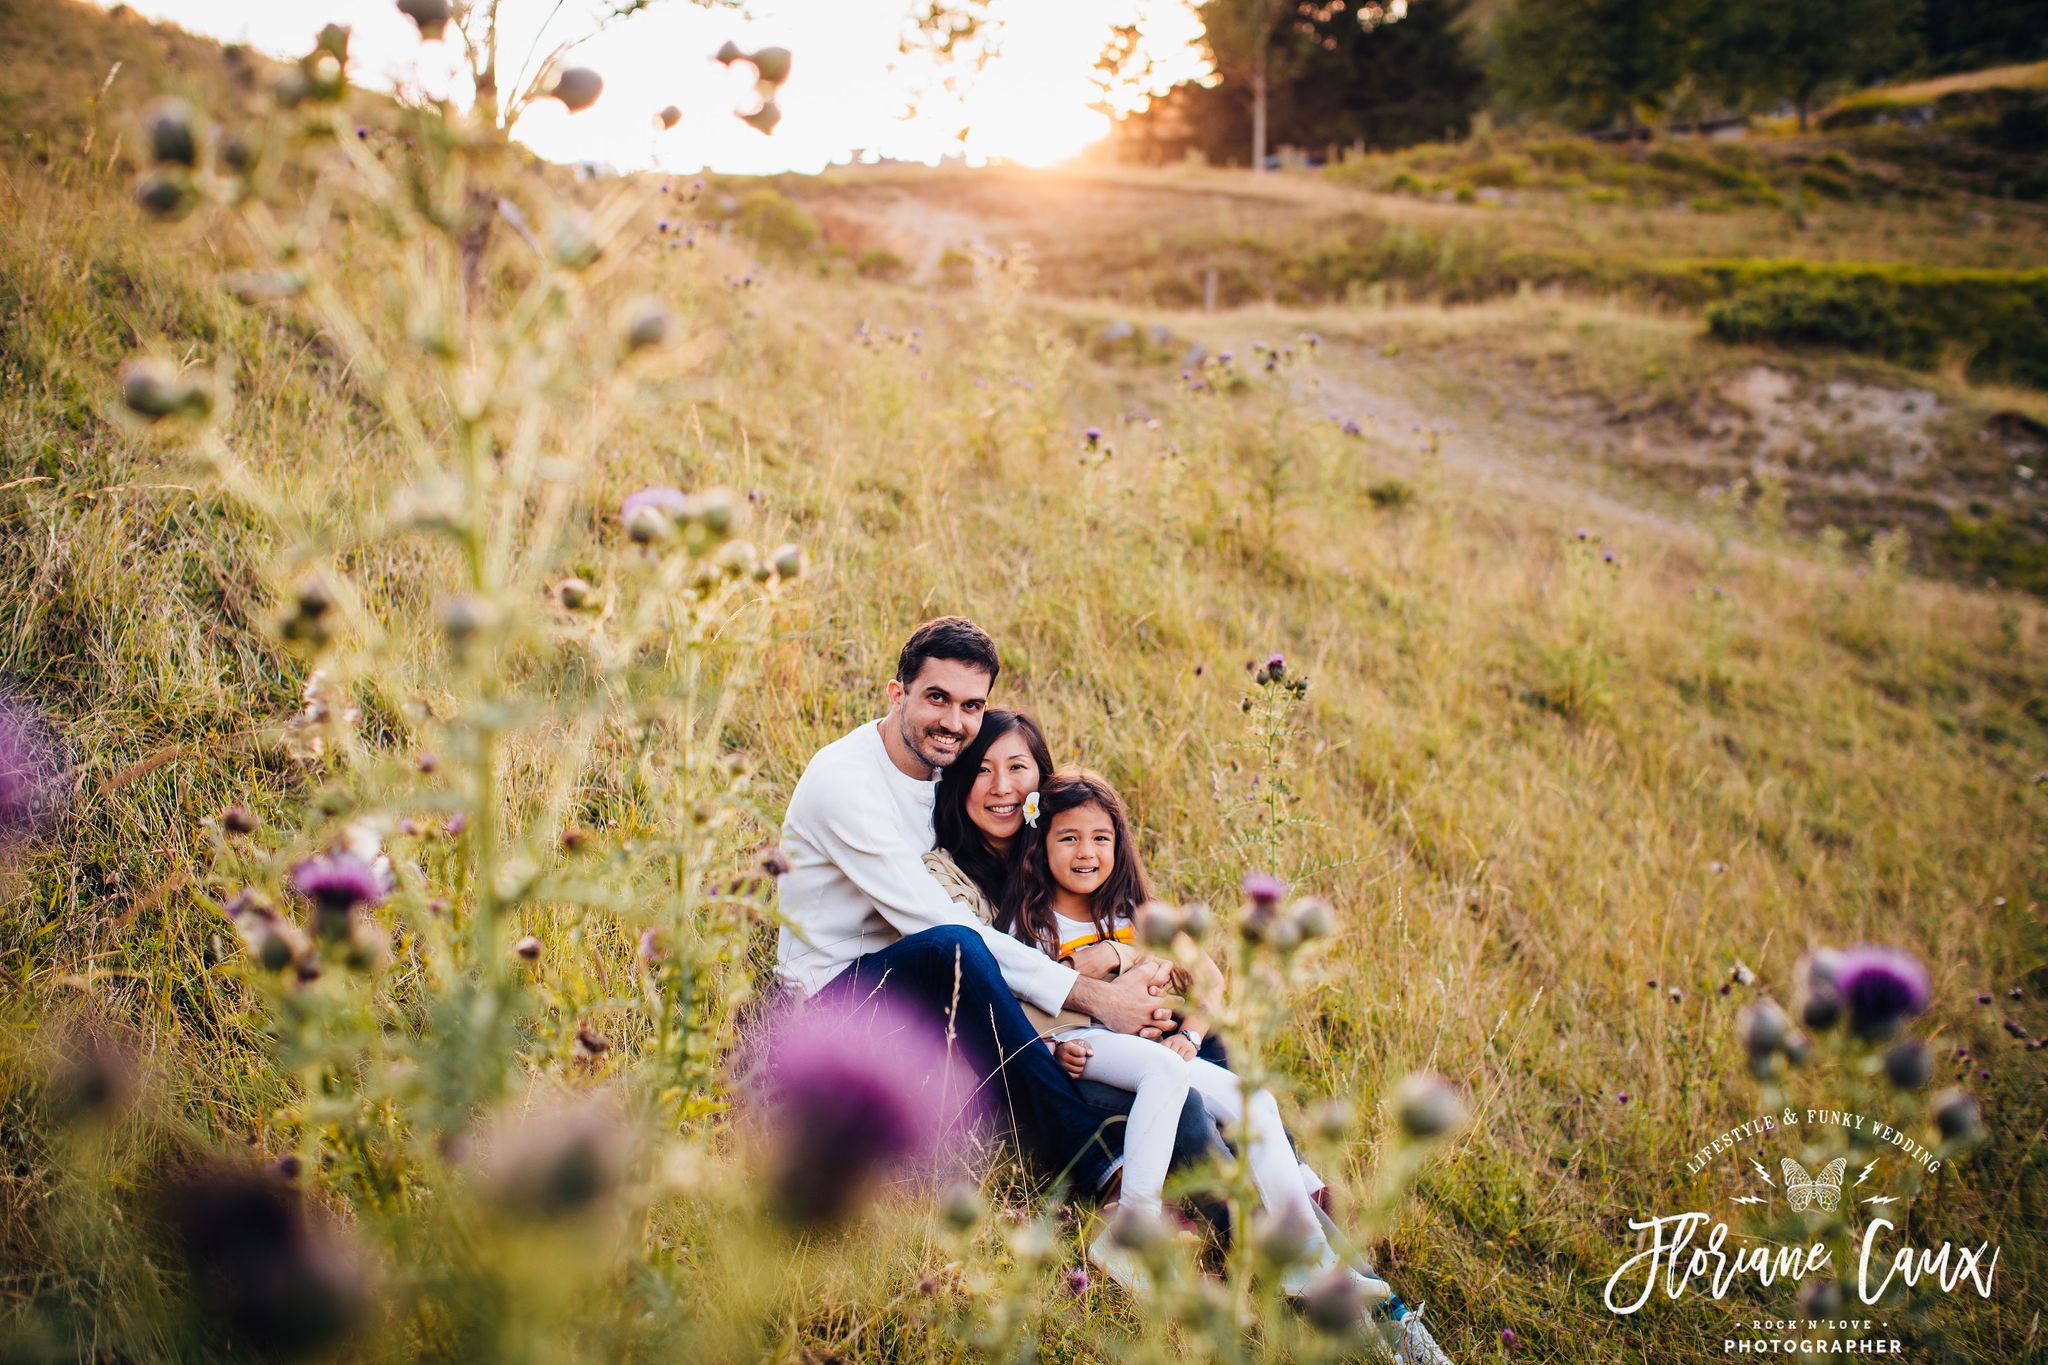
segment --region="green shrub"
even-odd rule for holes
[[[735,214],[735,230],[764,247],[794,255],[807,253],[816,247],[822,237],[819,225],[809,212],[773,188],[752,190],[741,202]]]
[[[975,274],[975,262],[971,254],[958,248],[948,247],[941,254],[937,263],[939,282],[945,288],[965,288],[973,285]]]
[[[1425,189],[1423,182],[1411,172],[1404,170],[1395,175],[1388,187],[1391,192],[1415,194],[1422,194]]]
[[[882,247],[870,247],[861,252],[856,263],[856,270],[861,276],[888,281],[900,279],[907,269],[907,264],[894,252]]]
[[[1836,346],[1921,368],[1931,368],[1949,347],[1963,353],[1972,378],[2007,380],[2048,389],[2048,270],[2014,271],[1941,269],[1931,267],[1750,262],[1695,266],[1691,272],[1726,298],[1707,309],[1711,334],[1727,341]]]

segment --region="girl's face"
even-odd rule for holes
[[[1046,852],[1049,871],[1057,886],[1075,897],[1089,897],[1102,886],[1116,865],[1116,833],[1109,812],[1092,802],[1051,816],[1046,833]]]
[[[1021,730],[1015,727],[990,744],[965,801],[968,817],[997,851],[1005,850],[1023,824],[1023,800],[1040,786],[1040,771]]]

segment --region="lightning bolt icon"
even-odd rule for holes
[[[1736,1197],[1733,1202],[1743,1205],[1759,1205],[1769,1202],[1760,1197],[1744,1195]]]
[[[1860,1186],[1870,1175],[1872,1171],[1878,1163],[1874,1160],[1864,1167],[1857,1179],[1856,1185]]]
[[[1886,1205],[1898,1201],[1896,1196],[1873,1196],[1860,1201],[1866,1204],[1877,1205]]]
[[[1752,1158],[1751,1161],[1761,1179],[1768,1185],[1775,1187],[1775,1183],[1761,1163]]]

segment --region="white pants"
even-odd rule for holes
[[[1206,1060],[1185,1061],[1162,1043],[1093,1026],[1063,1031],[1058,1041],[1083,1041],[1093,1050],[1082,1071],[1083,1078],[1132,1091],[1135,1097],[1125,1133],[1122,1202],[1146,1212],[1158,1212],[1181,1111],[1190,1089],[1199,1094],[1210,1114],[1225,1124],[1243,1124],[1253,1182],[1269,1216],[1309,1230],[1318,1227],[1305,1168],[1297,1162],[1272,1094],[1255,1090],[1247,1099],[1238,1076]],[[1319,1231],[1313,1237],[1312,1256],[1320,1258],[1322,1240]]]

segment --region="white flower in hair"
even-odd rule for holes
[[[1023,817],[1027,825],[1036,828],[1040,806],[1040,795],[1036,790],[1027,795],[1023,807]]]

